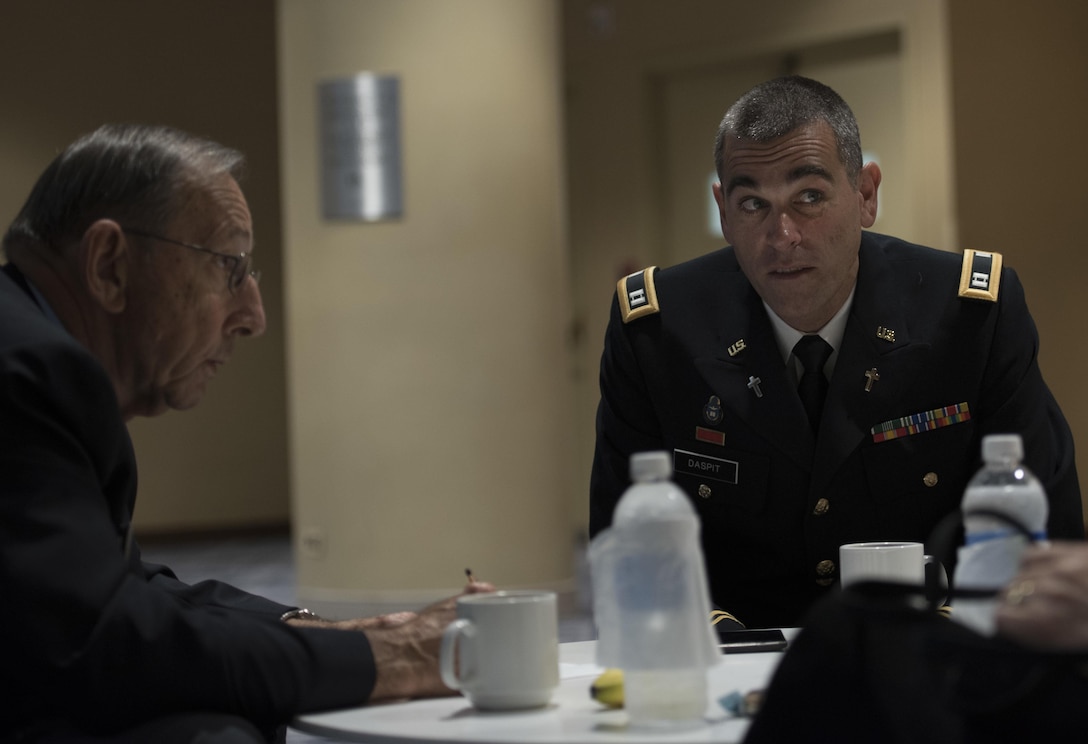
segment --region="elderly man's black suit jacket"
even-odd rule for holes
[[[241,715],[266,728],[287,721],[296,711],[364,702],[374,683],[371,647],[362,633],[292,628],[278,619],[289,608],[215,581],[188,586],[163,567],[142,563],[137,545],[125,549],[136,498],[136,462],[110,379],[101,365],[34,301],[24,278],[9,264],[0,274],[0,649],[0,740],[20,729],[54,719],[90,731],[116,731],[167,713],[215,711]]]

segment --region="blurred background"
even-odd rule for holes
[[[467,567],[496,584],[553,588],[569,598],[578,593],[578,547],[585,539],[599,353],[616,279],[645,265],[669,265],[721,246],[711,195],[713,134],[728,104],[755,82],[790,71],[817,77],[840,91],[858,114],[866,156],[882,165],[881,213],[875,229],[951,251],[969,248],[1001,252],[1022,277],[1042,339],[1040,362],[1079,442],[1088,442],[1088,349],[1079,344],[1081,278],[1088,275],[1082,228],[1088,153],[1082,124],[1088,116],[1088,4],[1073,0],[765,0],[190,0],[2,0],[0,15],[0,223],[9,224],[38,175],[65,144],[104,122],[166,123],[240,148],[250,159],[244,187],[253,213],[269,332],[243,344],[196,411],[131,424],[142,477],[136,527],[144,544],[185,535],[288,535],[298,601],[330,615],[400,609],[456,591]],[[399,83],[403,212],[374,222],[322,216],[320,85],[362,73],[390,76]]]

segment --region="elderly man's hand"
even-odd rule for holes
[[[441,682],[438,663],[442,635],[447,625],[456,618],[456,597],[450,597],[427,607],[418,613],[398,613],[373,619],[382,621],[372,626],[356,628],[364,631],[370,640],[377,670],[377,679],[370,700],[447,695],[452,691]],[[465,587],[464,594],[494,591],[495,587],[489,583],[472,580]]]
[[[1020,570],[1006,588],[996,614],[997,634],[1032,648],[1049,651],[1088,651],[1088,543],[1074,542],[1055,542],[1047,546],[1034,547],[1025,552]]]

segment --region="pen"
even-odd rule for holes
[[[475,579],[470,568],[465,568],[465,574],[469,583],[475,583]]]

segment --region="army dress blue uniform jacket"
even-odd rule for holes
[[[141,561],[138,544],[128,542],[138,479],[133,449],[111,382],[102,366],[34,301],[24,277],[10,265],[0,270],[0,657],[0,741],[16,740],[43,726],[62,724],[88,732],[113,733],[170,713],[215,712],[239,715],[266,729],[285,723],[297,712],[363,703],[376,681],[373,656],[365,634],[317,628],[295,628],[279,620],[287,607],[219,582],[183,583],[168,568]]]
[[[999,269],[991,279],[996,296],[961,297],[961,256],[866,232],[862,238],[857,286],[817,435],[812,431],[761,300],[740,269],[731,247],[658,272],[631,296],[648,311],[623,323],[624,297],[615,297],[602,357],[596,446],[591,481],[590,535],[610,524],[614,507],[628,485],[628,456],[638,451],[667,450],[673,458],[675,482],[688,494],[701,519],[701,537],[713,602],[750,627],[799,625],[808,606],[838,585],[838,546],[850,541],[926,540],[942,517],[958,509],[966,483],[981,465],[980,442],[985,433],[1020,433],[1023,438],[1027,465],[1042,480],[1050,500],[1049,533],[1054,538],[1083,538],[1081,504],[1070,429],[1042,377],[1037,363],[1038,337],[1018,279],[1010,268]],[[907,426],[921,419],[933,419],[914,434]]]

